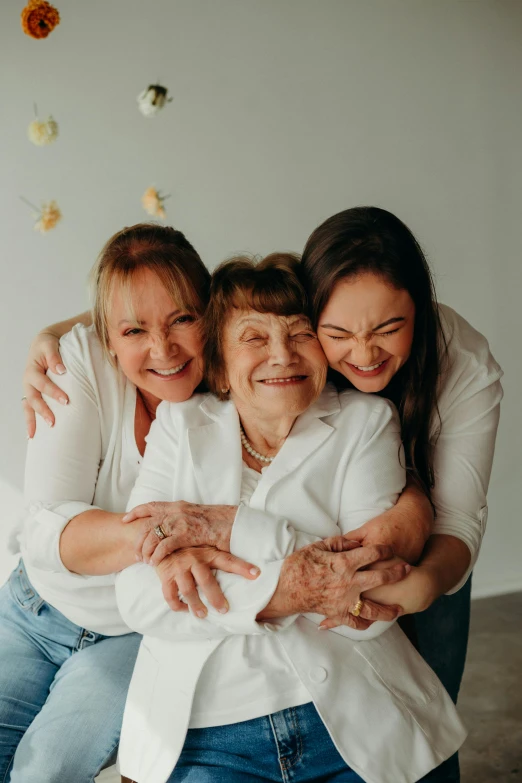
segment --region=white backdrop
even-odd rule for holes
[[[519,244],[521,205],[521,142],[522,4],[517,0],[147,0],[56,0],[63,22],[46,40],[33,41],[20,30],[19,14],[25,0],[3,0],[0,10],[0,71],[2,106],[0,208],[2,235],[0,306],[2,353],[0,478],[21,487],[26,440],[20,408],[20,378],[29,341],[39,327],[86,308],[85,278],[102,244],[117,229],[144,219],[139,197],[151,183],[172,196],[166,203],[169,221],[187,234],[210,267],[234,251],[301,250],[311,230],[330,214],[356,204],[375,204],[396,212],[416,233],[432,261],[441,301],[450,304],[488,336],[495,355],[506,371],[506,393],[490,497],[489,530],[475,577],[475,596],[522,588],[520,561],[522,538],[518,504],[522,418],[517,403],[522,376],[518,312],[522,278]],[[46,237],[33,233],[31,213],[18,196],[37,202],[57,198],[64,221]],[[175,98],[156,119],[144,119],[136,109],[136,94],[160,78]],[[48,148],[35,148],[25,137],[35,101],[42,116],[52,113],[60,126],[59,140]],[[4,505],[4,534],[12,515]]]

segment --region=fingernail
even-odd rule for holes
[[[324,631],[329,630],[326,627],[319,625],[318,628],[319,631]]]
[[[60,397],[59,400],[59,402],[63,405],[67,405],[68,403],[68,399],[64,397]]]
[[[26,436],[27,441],[31,440],[31,436],[29,435]]]
[[[206,616],[206,612],[203,610],[197,610],[196,614],[199,618],[203,618]]]
[[[57,366],[56,364],[56,369],[57,373],[61,375],[66,373],[66,369],[64,365],[62,364],[58,364]]]
[[[254,576],[258,576],[260,573],[260,569],[256,567],[254,567],[249,570],[249,573]]]
[[[227,601],[224,606],[218,610],[220,614],[226,614],[229,610],[229,605]]]
[[[406,564],[405,567],[405,571],[408,575],[412,569],[412,566],[408,564]]]
[[[130,516],[131,515],[127,514],[122,517],[122,522],[127,522]]]
[[[138,555],[135,555],[135,560],[139,562],[141,562],[142,559],[140,555],[136,554]]]
[[[45,420],[48,425],[48,426],[52,428],[54,426],[54,422],[51,419],[47,418]]]

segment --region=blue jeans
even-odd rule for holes
[[[141,637],[135,633],[109,638],[81,628],[43,600],[32,587],[21,561],[0,591],[0,783],[91,783],[101,769],[115,759],[126,696]]]
[[[464,669],[469,633],[471,580],[471,576],[465,585],[456,593],[450,596],[441,596],[426,611],[404,618],[408,621],[404,629],[424,659],[438,676],[454,702],[456,704]],[[460,783],[460,775],[458,754],[456,754],[421,779],[421,783]]]
[[[362,778],[347,766],[336,749],[313,704],[309,704],[287,709],[260,718],[224,726],[188,730],[183,752],[167,783],[261,783],[266,780],[281,783],[363,783]]]

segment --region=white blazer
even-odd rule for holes
[[[256,623],[256,615],[268,603],[276,587],[283,558],[310,541],[350,531],[393,505],[404,485],[404,471],[399,462],[400,442],[398,418],[391,404],[381,398],[349,390],[340,394],[328,385],[317,402],[297,420],[279,453],[261,478],[248,508],[240,507],[232,533],[231,552],[261,565],[262,575],[253,582],[232,575],[217,573],[231,608],[225,616],[210,608],[206,620],[171,611],[163,598],[158,577],[150,566],[139,564],[123,571],[117,578],[116,591],[121,614],[130,627],[144,634],[127,700],[120,744],[121,773],[141,783],[164,783],[172,772],[183,747],[198,679],[205,663],[224,638],[234,634],[274,634],[294,665],[342,757],[367,783],[413,783],[456,751],[467,735],[443,686],[396,624],[376,623],[366,633],[343,628],[330,632],[317,633],[318,616],[296,616],[272,623]],[[153,500],[184,500],[209,504],[238,504],[240,494],[242,462],[238,415],[233,404],[205,394],[181,404],[161,404],[151,430],[142,468],[127,507]]]

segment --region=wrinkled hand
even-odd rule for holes
[[[222,614],[226,613],[229,607],[212,569],[217,569],[230,573],[234,573],[250,580],[256,579],[260,572],[259,568],[238,558],[233,555],[210,546],[202,546],[181,550],[164,558],[156,568],[160,578],[165,599],[173,611],[191,611],[196,617],[205,618],[208,610],[203,603],[198,592],[198,586],[211,605]],[[184,601],[180,601],[179,594],[183,596]]]
[[[402,563],[392,565],[377,571],[362,570],[376,561],[388,561],[394,556],[389,546],[361,546],[347,536],[334,537],[310,545],[294,553],[286,559],[282,569],[280,583],[288,597],[295,612],[305,613],[312,612],[327,616],[320,626],[326,630],[342,624],[358,630],[366,630],[374,620],[395,620],[401,610],[400,606],[381,606],[370,599],[364,600],[360,616],[356,617],[350,611],[355,606],[363,592],[382,585],[398,582],[406,576],[410,567]]]
[[[23,393],[26,398],[23,402],[23,407],[26,423],[26,427],[29,438],[33,438],[36,430],[36,413],[42,416],[48,425],[52,427],[55,421],[54,415],[41,396],[43,393],[66,405],[69,400],[67,395],[47,377],[46,373],[48,369],[59,375],[66,373],[59,351],[59,339],[49,333],[43,332],[38,334],[31,344],[23,379]]]
[[[128,523],[138,519],[145,519],[148,527],[136,543],[136,554],[138,559],[156,566],[168,555],[183,548],[208,545],[228,553],[232,527],[237,510],[236,506],[194,504],[183,501],[174,502],[152,502],[138,506],[123,517],[123,522]],[[161,540],[154,532],[154,527],[160,525],[167,536]]]

